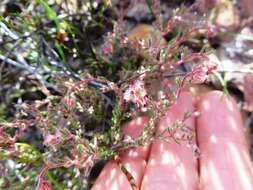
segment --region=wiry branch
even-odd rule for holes
[[[24,58],[19,55],[16,55],[17,59],[19,62],[13,60],[5,56],[0,54],[0,60],[3,62],[23,70],[27,71],[28,73],[33,75],[39,81],[45,86],[49,89],[51,89],[60,94],[61,94],[60,90],[55,85],[44,80],[42,75],[37,72],[37,68],[28,64],[24,59]],[[88,83],[88,84],[94,88],[99,89],[97,90],[103,89],[107,87],[106,85],[98,82],[99,81],[93,80]],[[73,72],[67,70],[66,68],[62,67],[64,69],[64,73],[76,79],[77,80],[82,80],[80,76]],[[111,99],[101,92],[102,97],[105,99],[108,104],[109,105],[113,107],[114,105],[114,104]]]
[[[39,81],[48,88],[51,89],[52,89],[57,92],[59,92],[59,91],[56,86],[44,80],[42,76],[38,73],[36,72],[36,68],[24,62],[20,63],[21,62],[17,62],[11,59],[0,54],[0,60],[3,62],[18,68],[22,70],[24,70],[28,72],[30,74],[34,75],[38,81]],[[21,59],[23,58],[19,57],[17,58]]]

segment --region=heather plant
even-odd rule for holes
[[[0,187],[10,189],[15,186],[16,189],[86,189],[89,184],[89,175],[92,168],[102,160],[117,159],[120,151],[140,145],[144,146],[158,139],[178,142],[186,141],[195,153],[198,149],[192,142],[194,135],[193,131],[185,124],[185,120],[190,117],[194,117],[197,113],[185,113],[185,117],[159,134],[155,134],[154,127],[158,121],[175,102],[185,88],[191,84],[198,84],[206,82],[210,73],[216,69],[216,64],[211,61],[208,56],[211,51],[208,41],[214,35],[215,27],[211,26],[206,22],[204,17],[194,12],[191,7],[182,7],[175,9],[170,20],[165,22],[161,20],[159,1],[149,2],[149,7],[156,19],[151,34],[144,38],[131,37],[125,24],[124,15],[125,6],[132,5],[111,4],[106,1],[92,3],[88,1],[80,5],[77,12],[69,14],[64,13],[67,9],[57,10],[44,0],[26,5],[26,11],[14,17],[11,15],[1,18],[0,22],[4,29],[2,33],[4,39],[1,43],[5,46],[0,51],[0,59],[7,65],[19,68],[18,72],[20,77],[16,79],[16,84],[23,84],[25,89],[32,87],[44,94],[43,98],[32,101],[20,101],[15,108],[13,115],[7,119],[3,118],[0,127],[0,142],[1,174]],[[141,136],[135,140],[124,136],[122,132],[122,124],[140,115],[148,115],[150,119]],[[89,33],[107,22],[114,29],[108,32],[104,29],[101,42],[89,43]],[[107,21],[105,15],[109,9],[117,15],[117,20]],[[78,69],[68,63],[72,60],[84,61],[82,69]],[[19,98],[22,93],[22,89],[13,89],[14,96]],[[29,8],[38,9],[38,13],[30,12]],[[31,83],[25,84],[25,79],[31,79]],[[88,50],[83,53],[82,48],[87,46]],[[8,105],[2,104],[2,109],[7,109]],[[9,80],[4,84],[12,84]],[[169,136],[164,137],[165,131]],[[82,36],[83,29],[85,38]],[[83,38],[88,41],[83,42]],[[14,42],[14,46],[9,45]],[[6,71],[6,75],[11,75]]]

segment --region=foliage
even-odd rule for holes
[[[158,18],[161,11],[156,0],[154,5],[149,3],[149,7],[157,19],[154,23],[154,29],[155,35],[142,39],[131,37],[126,27],[121,4],[114,5],[108,1],[83,1],[79,4],[71,5],[66,1],[38,1],[19,1],[20,11],[6,10],[0,21],[1,26],[0,33],[2,38],[0,51],[1,67],[1,92],[0,111],[1,117],[0,134],[0,158],[2,162],[3,172],[0,182],[0,188],[10,189],[14,187],[18,189],[84,189],[89,182],[88,177],[92,168],[98,161],[110,159],[119,154],[119,150],[135,146],[148,144],[152,140],[163,139],[163,133],[154,135],[154,127],[157,121],[176,100],[180,95],[185,85],[192,83],[203,83],[208,79],[208,75],[216,68],[216,64],[208,60],[209,46],[201,42],[198,48],[192,46],[192,41],[209,40],[212,29],[201,16],[191,12],[190,8],[183,6],[175,10],[170,20],[163,23]],[[122,132],[122,125],[127,121],[141,114],[149,115],[150,120],[140,138],[136,140],[126,140]],[[184,140],[181,136],[174,137],[175,131],[184,129],[189,133],[186,140],[190,141],[192,133],[182,120],[168,127],[167,131],[171,133],[171,139],[177,142]],[[109,12],[116,15],[107,18]],[[186,113],[186,118],[192,115]],[[154,91],[155,84],[159,84]]]

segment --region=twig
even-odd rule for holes
[[[42,76],[38,73],[36,71],[36,67],[30,66],[32,65],[27,64],[21,56],[17,55],[17,60],[18,58],[19,62],[15,61],[0,54],[0,59],[1,61],[16,67],[22,70],[25,70],[30,74],[34,75],[38,81],[39,81],[45,86],[49,89],[51,89],[60,94],[61,94],[60,90],[53,84],[50,83],[44,80]],[[98,89],[98,90],[102,89],[106,87],[106,85],[100,83],[94,80],[92,82],[91,80],[88,84],[94,88]],[[109,105],[113,107],[115,105],[110,98],[100,91],[99,91],[101,95],[106,101],[108,104]],[[68,75],[73,77],[78,80],[81,80],[81,77],[75,73],[65,70]]]
[[[13,32],[2,22],[0,22],[0,33],[4,33],[10,37],[14,40],[18,40],[19,38],[19,36]]]
[[[249,74],[253,74],[253,70],[217,70],[217,72],[222,73],[234,73]]]
[[[56,92],[60,92],[56,86],[44,80],[42,76],[36,72],[35,73],[36,68],[27,64],[28,63],[20,63],[15,61],[0,54],[0,60],[8,64],[16,67],[22,70],[24,70],[28,72],[30,74],[34,75],[36,78],[38,80],[44,85],[48,88],[51,89],[55,90]]]
[[[18,39],[11,48],[5,55],[4,57],[5,57],[6,60],[11,54],[13,50],[14,51],[17,47],[22,41],[22,37],[21,39]],[[3,63],[0,67],[0,82],[2,78],[2,72],[5,65],[5,60],[3,60]]]
[[[32,66],[28,67],[13,60],[9,58],[5,57],[5,56],[0,54],[0,60],[6,63],[16,67],[20,69],[26,70],[31,72],[31,70],[32,72],[34,68]]]

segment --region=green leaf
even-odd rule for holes
[[[56,49],[57,47],[58,53],[59,53],[62,60],[66,65],[66,59],[63,48],[65,47],[61,44],[57,42],[55,44]]]
[[[43,6],[44,9],[46,14],[57,26],[58,29],[59,26],[59,20],[55,11],[50,7],[46,1],[42,0],[37,0],[38,3],[42,6]]]
[[[223,88],[224,93],[227,94],[228,94],[227,82],[226,77],[222,78],[221,74],[219,72],[215,71],[213,71],[212,74],[218,79],[220,83]]]

